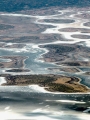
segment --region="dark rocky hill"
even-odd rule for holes
[[[0,0],[0,11],[5,11],[9,12],[18,11],[26,9],[40,8],[45,7],[58,6],[65,7],[69,7],[67,6],[72,7],[74,6],[79,7],[83,7],[90,6],[90,0]]]

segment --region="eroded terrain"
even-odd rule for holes
[[[30,10],[14,12],[10,13],[6,12],[0,12],[0,68],[0,73],[1,77],[0,78],[1,84],[6,85],[0,87],[1,94],[0,98],[1,102],[1,109],[5,111],[6,110],[10,119],[12,119],[11,113],[17,116],[21,119],[23,114],[23,118],[36,119],[42,119],[44,115],[46,120],[61,120],[59,119],[68,120],[88,120],[89,116],[90,108],[90,94],[89,90],[90,84],[90,28],[90,8],[73,8],[60,9],[58,6],[57,8],[49,9]],[[49,75],[56,76],[60,78],[54,79],[50,76],[50,81],[47,79]],[[7,117],[5,112],[2,112],[2,116],[3,114]],[[45,77],[43,82],[42,75]],[[8,102],[10,106],[6,106]],[[37,85],[30,85],[32,84],[39,84]],[[72,93],[66,93],[70,91]],[[42,87],[46,87],[45,89]],[[43,74],[40,76],[38,75]]]
[[[86,73],[88,72],[89,74],[90,59],[89,51],[90,52],[89,44],[90,42],[89,39],[90,39],[89,32],[90,32],[89,25],[89,19],[90,13],[89,8],[81,8],[83,9],[77,8],[70,9],[72,8],[70,8],[59,10],[58,6],[57,8],[51,9],[51,8],[46,10],[44,9],[39,10],[35,11],[31,10],[22,11],[17,13],[0,13],[0,26],[1,24],[0,31],[1,34],[0,39],[1,44],[0,48],[2,52],[0,53],[1,59],[5,59],[3,62],[1,60],[0,64],[1,68],[5,68],[7,73],[15,74],[15,69],[13,68],[17,68],[17,71],[21,73],[22,71],[27,74],[31,74],[38,73],[45,70],[46,71],[41,73],[45,74],[54,72],[55,73],[62,74],[62,72],[67,75],[67,73],[74,73],[73,75],[79,73],[79,75],[90,75]],[[36,66],[38,65],[36,73],[34,70],[35,65]],[[84,71],[83,69],[88,67],[88,71]],[[5,53],[9,55],[7,57]],[[24,68],[21,71],[20,68]],[[9,59],[11,60],[9,62],[8,59]],[[12,53],[13,51],[13,55],[12,57]],[[34,53],[34,58],[33,56]],[[35,64],[33,63],[36,62]],[[23,70],[26,69],[28,70]]]

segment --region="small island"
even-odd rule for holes
[[[28,85],[37,84],[43,87],[45,87],[46,90],[53,92],[60,92],[71,93],[80,92],[87,93],[85,92],[90,92],[89,88],[88,88],[85,86],[81,84],[80,83],[80,79],[75,77],[64,76],[60,75],[54,75],[51,74],[47,75],[15,75],[17,76],[9,75],[0,75],[5,77],[7,82],[2,85],[6,85],[4,86],[8,85],[12,85],[23,86]]]
[[[11,70],[6,70],[6,72],[30,72],[30,70],[26,69],[9,69]]]

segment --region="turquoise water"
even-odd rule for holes
[[[0,88],[0,112],[1,118],[4,118],[4,120],[11,119],[13,120],[13,116],[15,116],[14,119],[22,119],[22,118],[26,120],[26,119],[33,120],[39,120],[43,119],[48,120],[89,120],[89,114],[83,113],[84,110],[79,111],[80,108],[77,106],[81,106],[88,102],[90,98],[90,95],[84,94],[63,94],[45,93],[41,91],[38,87],[34,86],[16,86],[18,87],[12,86],[3,86],[1,87]],[[86,104],[89,106],[89,103]],[[83,101],[82,99],[83,97]]]
[[[90,118],[90,114],[88,113],[84,113],[87,108],[90,107],[90,94],[83,94],[77,93],[79,94],[71,93],[73,94],[59,93],[48,93],[46,90],[44,93],[42,89],[35,86],[0,86],[0,118],[6,120],[10,119],[13,120],[13,118],[16,120],[20,119],[39,120],[89,120]],[[74,76],[79,77],[82,79],[82,83],[87,84],[89,87],[90,85],[90,78],[89,76],[85,76],[81,73],[77,74],[73,73],[61,72],[53,72],[48,70],[48,68],[55,67],[59,67],[54,64],[41,61],[39,59],[43,53],[44,54],[46,51],[47,50],[40,48],[36,47],[32,44],[27,44],[29,45],[25,45],[25,47],[21,48],[7,48],[9,49],[4,48],[0,48],[0,56],[20,56],[29,57],[25,60],[25,64],[24,68],[30,69],[30,72],[28,73],[22,73],[25,74],[58,74]],[[0,69],[0,74],[5,73],[5,70],[10,68],[2,68],[4,69]],[[4,80],[0,78],[0,82],[2,83],[3,81]],[[11,72],[12,75],[18,73],[15,73]],[[85,108],[84,110],[82,107],[83,105]],[[7,61],[7,59],[4,60]]]
[[[8,56],[6,55],[11,56],[21,56],[28,57],[25,61],[25,66],[24,67],[30,70],[32,71],[29,73],[34,74],[45,74],[49,72],[47,69],[49,67],[55,67],[56,65],[44,62],[43,62],[40,60],[39,59],[40,55],[45,53],[45,50],[44,50],[40,48],[33,48],[33,45],[25,45],[27,46],[21,49],[17,48],[14,50],[13,48],[11,49],[1,49],[0,52],[0,56]],[[7,62],[7,59],[6,60]]]

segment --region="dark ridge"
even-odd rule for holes
[[[53,6],[68,7],[74,7],[72,6],[79,7],[83,7],[90,6],[90,0],[85,0],[87,1],[83,0],[0,0],[0,11],[5,11],[10,12],[19,11],[27,9],[35,9],[33,8],[37,9],[35,8],[49,7]]]

